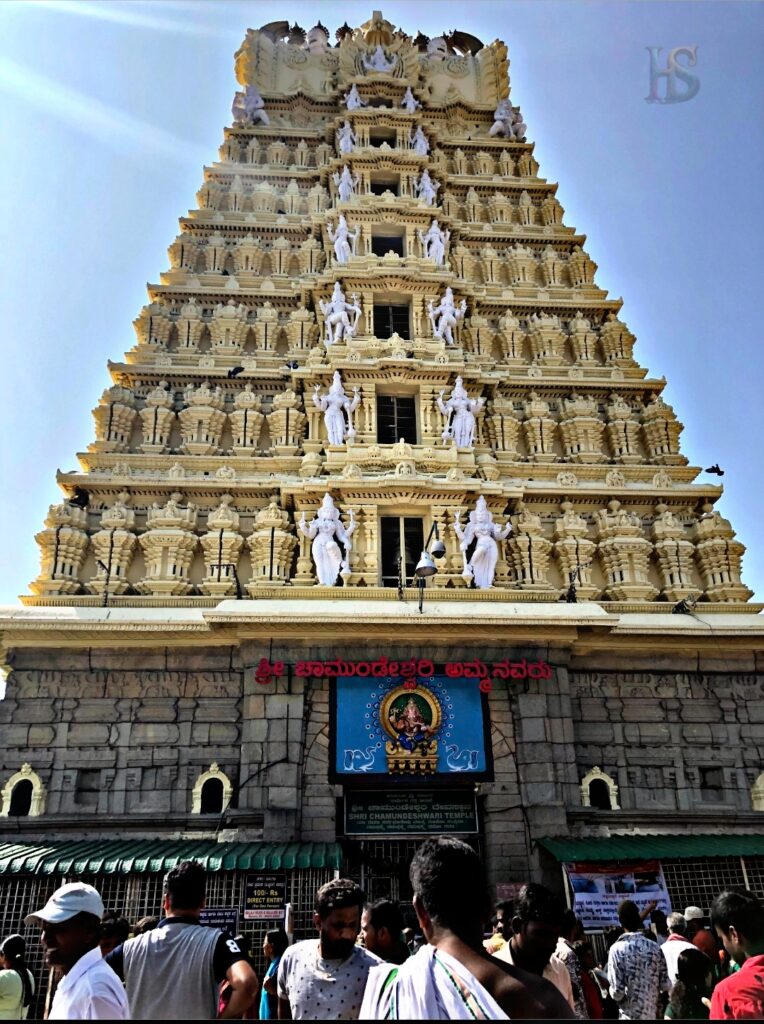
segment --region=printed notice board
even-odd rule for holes
[[[245,888],[244,920],[281,920],[285,917],[286,897],[286,873],[259,873],[251,874],[246,877]]]
[[[239,912],[237,908],[233,908],[205,907],[200,913],[199,918],[202,925],[218,928],[233,938],[238,934],[238,924]]]

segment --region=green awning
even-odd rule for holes
[[[637,860],[659,858],[690,858],[764,855],[764,834],[684,834],[613,836],[606,838],[552,838],[539,840],[540,844],[561,862],[611,861]]]
[[[32,874],[37,875],[71,875],[94,874],[164,873],[183,860],[197,860],[209,871],[302,869],[313,868],[339,869],[342,861],[342,850],[338,843],[296,842],[291,843],[249,842],[220,843],[209,840],[196,841],[138,840],[86,840],[55,843],[21,844],[0,843],[0,875]]]

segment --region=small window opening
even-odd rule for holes
[[[402,257],[405,255],[405,241],[403,236],[389,235],[374,233],[372,236],[372,252],[375,256],[382,257],[391,251]]]
[[[372,175],[369,186],[371,194],[378,195],[382,195],[385,191],[390,191],[396,196],[400,195],[400,176],[392,176]]]
[[[589,798],[591,807],[600,810],[613,810],[612,805],[610,788],[604,780],[600,779],[594,779],[589,784]]]
[[[408,304],[374,304],[374,336],[379,339],[388,339],[395,333],[405,340],[410,340],[409,309]]]
[[[200,813],[205,814],[219,814],[223,811],[224,791],[223,784],[221,780],[217,778],[210,778],[202,785],[200,808]]]
[[[377,400],[377,437],[379,443],[388,444],[394,444],[401,440],[413,444],[417,444],[416,415],[415,400],[413,396],[396,396],[378,395]]]
[[[386,143],[392,148],[396,148],[397,138],[395,130],[381,129],[371,129],[369,135],[370,146],[379,147]]]
[[[9,816],[20,817],[26,817],[30,813],[33,794],[33,785],[31,781],[27,780],[22,780],[14,786],[11,796],[9,811]]]
[[[382,585],[386,587],[397,587],[402,572],[404,585],[411,582],[415,569],[423,548],[424,538],[423,519],[416,517],[381,516],[381,567]]]

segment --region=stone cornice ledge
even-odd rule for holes
[[[423,612],[419,611],[417,598],[412,594],[404,601],[394,599],[385,601],[356,599],[352,604],[332,598],[285,601],[267,599],[255,601],[224,600],[213,610],[203,610],[204,619],[212,625],[250,625],[309,624],[313,626],[340,626],[344,629],[391,627],[397,629],[412,626],[440,626],[506,630],[529,629],[576,631],[581,628],[610,630],[619,619],[593,603],[567,604],[558,602],[534,603],[507,602],[486,604],[469,601],[437,602],[425,594]]]
[[[223,600],[213,608],[193,607],[0,607],[0,642],[3,647],[42,645],[81,646],[90,642],[100,646],[144,646],[166,642],[187,645],[234,644],[245,637],[298,637],[317,641],[342,636],[421,640],[427,629],[432,639],[466,642],[510,638],[514,641],[580,643],[586,635],[590,644],[618,646],[638,638],[658,638],[681,646],[713,644],[723,637],[756,650],[764,646],[764,615],[732,613],[683,615],[612,611],[595,602],[480,602],[454,599],[439,601],[426,593],[421,614],[415,594],[404,601],[356,598],[351,602],[330,596],[292,599]]]

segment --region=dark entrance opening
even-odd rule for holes
[[[31,805],[33,794],[33,785],[31,781],[27,780],[21,780],[13,789],[11,796],[9,811],[9,816],[18,817],[24,817],[29,815],[31,809]]]

